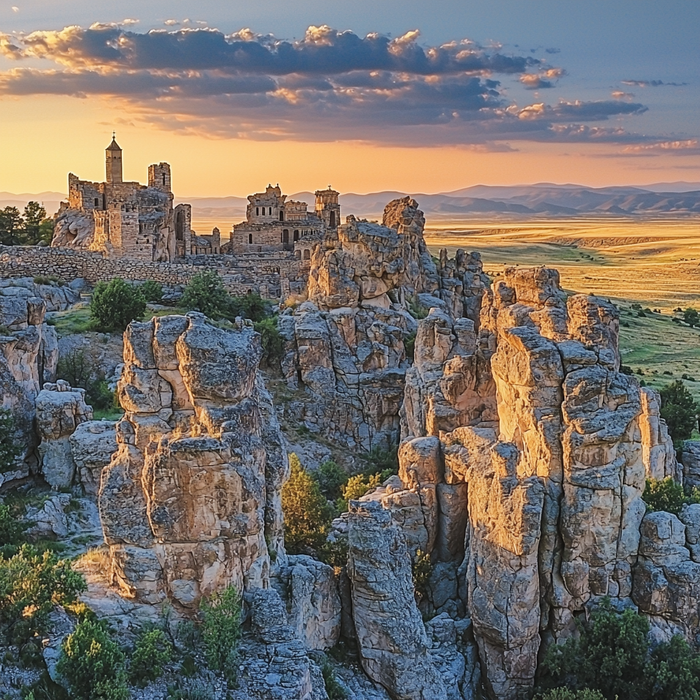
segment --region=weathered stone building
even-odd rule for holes
[[[71,172],[68,177],[69,200],[62,203],[55,217],[55,229],[52,246],[97,251],[110,258],[122,257],[150,261],[169,261],[199,252],[213,252],[215,241],[199,240],[191,229],[191,205],[185,204],[173,205],[173,198],[170,164],[163,162],[148,167],[148,184],[144,186],[138,182],[123,180],[122,151],[114,136],[105,154],[106,178],[104,182],[83,181]]]
[[[313,242],[319,240],[327,229],[335,229],[340,223],[340,206],[338,202],[339,193],[331,188],[316,191],[315,212],[309,212],[307,202],[287,200],[287,195],[283,195],[279,186],[268,185],[265,192],[250,195],[246,211],[246,221],[233,226],[227,251],[236,254],[251,252],[295,251],[298,257],[309,259]]]

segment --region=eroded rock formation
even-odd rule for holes
[[[330,232],[313,252],[309,274],[308,301],[281,317],[280,329],[288,344],[282,367],[290,389],[305,388],[307,395],[289,403],[289,413],[302,420],[311,431],[352,448],[365,450],[397,444],[400,433],[399,411],[404,400],[404,385],[409,363],[406,353],[407,341],[417,331],[415,316],[436,306],[449,317],[468,317],[462,321],[464,347],[455,348],[451,355],[456,356],[448,383],[458,384],[463,374],[459,359],[468,364],[473,353],[470,338],[478,328],[478,312],[486,285],[479,257],[460,252],[452,262],[443,255],[438,267],[430,256],[423,238],[424,217],[415,200],[408,197],[388,203],[381,225],[349,217],[344,225]],[[448,388],[445,404],[453,397]],[[470,410],[459,405],[454,411]]]
[[[100,514],[106,542],[110,545],[113,578],[125,595],[147,602],[156,602],[166,597],[184,607],[196,606],[201,596],[232,583],[240,589],[268,586],[271,549],[279,560],[285,558],[279,492],[287,472],[286,454],[279,451],[282,440],[271,402],[257,370],[261,354],[260,338],[251,325],[241,324],[234,330],[224,330],[213,325],[201,314],[155,318],[147,323],[132,323],[125,333],[124,368],[117,392],[126,416],[117,425],[118,450],[103,473],[99,495]]]
[[[619,372],[617,311],[608,301],[582,295],[564,296],[555,270],[511,268],[485,293],[477,326],[434,309],[418,326],[414,366],[408,375],[402,421],[404,440],[399,452],[402,486],[418,497],[435,573],[431,580],[435,600],[445,606],[445,596],[434,593],[456,588],[459,599],[472,620],[488,690],[495,699],[526,698],[532,687],[542,645],[563,640],[575,631],[574,617],[607,595],[621,607],[639,602],[641,610],[656,615],[655,630],[667,633],[680,629],[689,640],[699,630],[689,615],[681,626],[680,617],[700,601],[686,571],[693,565],[681,521],[664,522],[668,536],[653,528],[641,499],[645,477],[679,476],[679,467],[653,391],[641,389],[635,379]],[[687,578],[675,584],[688,603],[681,613],[663,599],[663,576],[680,581],[682,571]],[[682,548],[662,565],[653,543],[665,538]],[[394,502],[405,498],[399,490],[393,494]],[[383,506],[391,510],[391,503],[382,497]]]
[[[17,469],[0,475],[0,484],[28,475],[30,466],[37,464],[34,452],[38,442],[34,426],[36,411],[36,399],[44,383],[54,380],[58,358],[56,331],[45,323],[46,302],[38,295],[39,291],[34,283],[24,285],[0,284],[0,393],[2,397],[2,408],[10,411],[14,420],[15,440],[23,449],[17,461]]]

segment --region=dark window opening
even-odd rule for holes
[[[259,207],[256,207],[256,216],[259,215]]]
[[[293,239],[295,242],[299,240],[299,232],[298,230],[294,230]]]
[[[335,229],[336,225],[336,212],[331,210],[330,215],[330,227]]]
[[[280,211],[279,218],[280,221],[284,221],[284,212],[282,211]]]
[[[166,175],[164,172],[162,175],[162,183],[164,187],[166,184]]]
[[[284,229],[283,232],[283,237],[282,242],[286,244],[290,243],[289,242],[289,231],[288,229]]]
[[[251,244],[253,243],[253,235],[251,234],[249,234],[248,239],[248,243]]]

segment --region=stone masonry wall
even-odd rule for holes
[[[244,294],[251,290],[257,291],[265,298],[279,298],[282,294],[282,279],[289,280],[297,279],[301,274],[301,263],[297,260],[285,258],[265,260],[248,257],[242,260],[220,256],[199,256],[186,262],[170,263],[128,259],[106,259],[99,253],[48,247],[16,246],[0,246],[0,277],[20,277],[53,276],[69,281],[81,277],[91,284],[118,277],[135,281],[154,280],[167,285],[187,284],[192,277],[203,268],[217,271],[221,276],[227,290],[233,294]]]

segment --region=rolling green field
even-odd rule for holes
[[[674,220],[619,220],[549,221],[500,224],[457,221],[428,224],[425,236],[432,254],[437,254],[440,248],[447,248],[452,255],[457,248],[481,252],[485,270],[492,276],[498,275],[505,267],[545,265],[559,269],[562,287],[568,291],[596,294],[612,300],[621,309],[620,347],[623,364],[631,367],[646,384],[658,388],[675,379],[682,379],[700,401],[700,331],[672,321],[675,308],[700,307],[700,218]],[[651,309],[657,309],[659,313],[639,312],[632,304]]]

